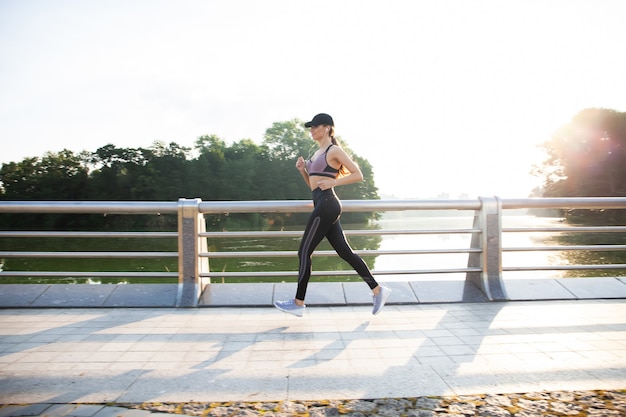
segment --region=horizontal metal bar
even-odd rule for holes
[[[2,201],[0,204],[0,213],[80,213],[87,214],[89,213],[102,214],[174,214],[178,212],[178,202],[120,201],[12,201]]]
[[[601,233],[610,232],[608,233],[617,232],[626,232],[626,226],[610,226],[588,227],[579,227],[574,226],[570,227],[560,227],[522,228],[503,228],[502,231],[503,233],[510,232],[526,232],[530,233],[539,232],[548,232],[552,233],[557,232],[580,232],[584,233],[589,232],[596,232]]]
[[[172,214],[178,212],[178,202],[118,201],[2,201],[0,205],[0,213],[99,213],[144,214]],[[394,211],[417,210],[480,210],[481,206],[480,198],[475,200],[344,200],[342,203],[344,211]],[[537,208],[590,209],[615,209],[626,208],[626,198],[618,197],[586,197],[582,198],[546,198],[500,199],[503,209]],[[271,212],[300,212],[312,210],[311,200],[263,201],[213,201],[197,203],[200,213],[248,213]]]
[[[178,257],[178,252],[149,252],[145,251],[135,252],[81,252],[69,251],[65,252],[61,251],[53,252],[40,252],[0,251],[0,258],[83,258],[173,258]]]
[[[225,278],[238,277],[297,277],[297,271],[260,271],[238,272],[222,272],[216,271],[214,272],[199,273],[199,277],[221,277]],[[459,273],[476,272],[481,272],[481,268],[454,268],[452,269],[420,270],[421,269],[409,270],[375,270],[371,271],[373,275],[381,275],[434,274]],[[316,271],[312,272],[312,276],[357,276],[355,272],[351,270],[342,270],[340,271]]]
[[[622,251],[626,250],[626,245],[576,245],[572,246],[547,246],[525,247],[518,247],[502,248],[503,252],[538,251],[536,252],[543,251]]]
[[[202,232],[198,233],[198,236],[212,238],[240,238],[244,237],[257,238],[284,238],[301,237],[304,232],[300,230],[298,231],[231,231],[209,232]]]
[[[460,249],[443,249],[421,250],[355,250],[354,252],[362,256],[400,255],[433,254],[475,253],[481,253],[481,248],[462,248]],[[260,257],[297,257],[297,251],[245,251],[227,252],[202,252],[197,256],[211,258],[227,258]],[[326,251],[320,250],[314,252],[312,256],[337,256],[336,251]]]
[[[344,211],[394,211],[417,210],[480,210],[482,201],[478,200],[343,200],[342,205]],[[626,208],[626,198],[616,197],[586,197],[582,198],[543,198],[501,199],[502,209],[539,208],[568,208],[595,209]],[[224,201],[202,202],[199,207],[201,213],[234,213],[267,212],[299,212],[312,210],[312,203],[308,200],[293,200],[291,201],[250,201],[240,202]]]
[[[137,278],[146,277],[151,277],[174,278],[178,277],[178,272],[127,272],[123,271],[117,272],[87,272],[65,271],[0,271],[0,280],[3,276],[42,277],[139,277]]]
[[[373,236],[396,235],[431,234],[458,234],[481,233],[481,229],[448,229],[414,230],[382,230],[374,229],[372,230],[344,230],[344,233],[349,236]],[[283,238],[302,237],[303,231],[299,230],[297,231],[240,231],[202,232],[198,234],[200,237],[215,238],[240,238],[244,237],[263,238]]]
[[[537,266],[525,267],[527,266],[519,267],[511,266],[502,268],[503,271],[548,271],[555,270],[553,271],[562,270],[619,270],[621,269],[626,270],[626,264],[600,264],[592,265],[586,264],[588,265],[571,265],[549,266]]]
[[[620,197],[574,197],[570,198],[535,198],[513,199],[501,199],[502,209],[540,208],[580,209],[621,209],[626,208],[626,198]]]
[[[342,208],[344,212],[353,211],[389,211],[412,210],[479,210],[481,205],[480,200],[342,200]],[[313,207],[312,202],[308,200],[298,200],[268,201],[263,200],[259,201],[222,201],[200,202],[199,211],[206,214],[214,213],[289,212],[309,212]]]
[[[464,234],[479,233],[483,232],[479,229],[430,229],[398,230],[388,229],[390,230],[374,230],[370,231],[366,230],[360,231],[352,231],[351,235],[407,235],[420,234],[424,235],[437,234]],[[345,231],[347,235],[351,231]]]
[[[56,238],[176,238],[179,234],[176,232],[72,232],[50,231],[0,231],[0,237],[20,237],[31,238],[35,237]]]
[[[478,200],[342,200],[342,206],[344,211],[395,211],[418,210],[441,210],[470,211],[480,210],[482,203]]]
[[[306,212],[312,210],[314,204],[309,200],[297,200],[271,201],[219,201],[201,202],[199,205],[199,212],[205,214],[230,213],[258,213],[262,212],[266,213],[271,212]]]

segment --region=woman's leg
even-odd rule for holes
[[[347,241],[339,220],[338,220],[331,227],[326,236],[333,248],[338,254],[343,259],[353,268],[372,290],[378,286],[378,285],[367,265],[361,257],[354,252]]]
[[[372,314],[376,315],[381,311],[385,304],[391,293],[391,289],[380,285],[376,281],[373,277],[369,269],[361,257],[354,252],[348,243],[339,221],[337,221],[329,231],[327,237],[329,241],[340,257],[350,264],[361,277],[365,281],[372,291],[373,295],[373,307]]]
[[[311,257],[314,251],[321,241],[326,235],[328,231],[338,219],[341,210],[339,202],[332,192],[326,192],[315,200],[315,207],[309,218],[298,250],[299,262],[298,284],[296,295],[296,300],[304,301],[308,284],[310,278],[312,262]]]

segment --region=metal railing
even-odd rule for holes
[[[207,240],[230,237],[249,238],[298,238],[302,231],[206,231],[205,214],[243,213],[285,213],[308,212],[313,208],[310,201],[203,201],[199,199],[181,199],[177,202],[46,202],[16,201],[0,202],[0,213],[143,214],[178,214],[178,232],[86,232],[54,231],[0,231],[0,238],[48,238],[52,237],[111,238],[178,238],[178,252],[129,251],[125,252],[0,251],[0,258],[178,258],[178,272],[123,271],[119,272],[94,271],[90,272],[62,271],[0,271],[0,278],[10,276],[73,277],[150,277],[178,279],[177,306],[196,306],[205,286],[210,285],[212,277],[268,277],[295,276],[295,271],[260,271],[246,272],[210,271],[209,263],[210,258],[273,257],[296,257],[296,251],[208,251]],[[374,270],[376,275],[398,275],[464,273],[467,280],[477,285],[490,300],[506,300],[507,296],[502,281],[502,271],[575,270],[626,270],[626,264],[580,265],[544,265],[502,266],[502,252],[545,251],[626,251],[626,245],[597,245],[526,247],[502,247],[502,235],[506,233],[529,232],[626,233],[626,226],[569,227],[565,228],[502,228],[503,211],[509,209],[626,209],[626,198],[561,198],[501,199],[497,197],[483,197],[473,200],[343,200],[343,209],[347,212],[382,212],[420,210],[461,210],[475,213],[472,228],[450,229],[388,230],[346,230],[347,236],[425,235],[467,234],[471,236],[470,247],[430,249],[368,250],[356,251],[363,256],[432,254],[468,254],[467,266],[462,268],[408,269]],[[315,271],[314,275],[340,276],[351,275],[354,271]],[[333,251],[317,251],[314,256],[333,256]]]

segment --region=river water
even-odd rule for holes
[[[385,215],[378,223],[381,228],[387,230],[428,230],[451,229],[471,229],[473,224],[473,215],[441,216],[407,212],[408,213]],[[378,270],[403,270],[418,269],[423,270],[447,268],[467,268],[469,254],[455,254],[384,255],[376,257],[374,268]],[[379,250],[422,249],[456,249],[469,248],[471,244],[471,233],[463,234],[432,234],[383,236]],[[562,265],[567,262],[559,252],[545,251],[533,252],[504,252],[502,256],[502,266],[539,266]],[[553,244],[555,233],[532,232],[512,232],[502,234],[502,248],[547,246]],[[538,217],[527,215],[502,216],[502,228],[559,227],[565,226],[561,218]],[[381,281],[409,280],[413,279],[426,280],[450,280],[465,279],[465,273],[437,273],[433,274],[380,276]],[[504,271],[504,278],[551,278],[563,276],[563,271],[538,271],[510,272]]]
[[[177,258],[151,259],[84,259],[71,258],[18,258],[0,259],[0,270],[12,271],[145,271],[172,272],[177,270]],[[120,239],[6,238],[0,240],[1,251],[177,251],[177,239]],[[419,250],[468,249],[471,243],[471,233],[456,234],[417,234],[387,235],[371,237],[353,236],[348,238],[355,249],[378,249],[382,251],[414,249]],[[378,229],[406,231],[413,230],[472,229],[473,212],[416,211],[412,212],[388,212],[373,226]],[[571,251],[524,251],[508,252],[504,250],[502,257],[502,267],[537,266],[556,266],[569,264],[626,263],[626,252],[609,254],[597,252],[575,253]],[[426,254],[365,256],[370,268],[376,271],[460,269],[467,268],[469,253]],[[247,258],[210,259],[211,271],[243,272],[248,271],[294,271],[294,277],[267,277],[227,278],[222,282],[274,282],[295,280],[298,267],[297,257]],[[300,238],[225,238],[221,239],[209,239],[209,251],[297,251]],[[502,239],[502,248],[556,246],[571,243],[558,240],[568,233],[552,232],[504,232]],[[177,278],[130,278],[14,277],[3,277],[3,283],[61,283],[176,282]],[[502,216],[502,228],[568,227],[561,219],[519,214]],[[464,280],[466,273],[421,273],[413,274],[377,275],[379,281],[433,280]],[[571,271],[503,271],[504,279],[531,278],[552,278],[572,275]],[[316,256],[313,260],[313,271],[324,271],[350,269],[338,256]],[[622,235],[608,242],[606,235],[594,236],[583,235],[576,244],[602,244],[611,243],[626,244],[626,236]],[[336,281],[355,280],[359,277],[338,277],[312,277],[316,279]],[[626,271],[607,271],[604,276],[626,275]],[[344,229],[363,229],[362,225],[345,224]],[[330,250],[328,243],[322,243],[319,250]],[[220,283],[221,277],[214,280]]]

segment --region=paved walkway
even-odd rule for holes
[[[53,284],[0,284],[0,308],[19,308],[23,307],[46,308],[103,307],[144,307],[148,308],[175,307],[179,288],[178,284],[117,284],[95,285]],[[548,300],[619,299],[626,299],[626,277],[597,277],[580,279],[563,278],[545,279],[516,279],[504,280],[503,284],[509,301]],[[415,280],[408,276],[405,282],[385,281],[383,276],[380,282],[394,290],[389,304],[455,303],[471,303],[488,301],[487,297],[469,280]],[[237,283],[233,284],[213,284],[207,287],[200,298],[198,305],[208,307],[271,307],[275,299],[286,299],[293,297],[294,283]],[[307,292],[307,303],[318,306],[344,306],[365,305],[371,303],[371,291],[362,281],[354,282],[311,282]]]
[[[390,305],[378,316],[371,316],[371,306],[310,307],[301,319],[270,308],[127,309],[0,309],[0,403],[44,405],[80,403],[200,402],[355,399],[595,389],[626,389],[626,300],[571,300],[493,303]],[[112,407],[101,408],[99,417]]]

